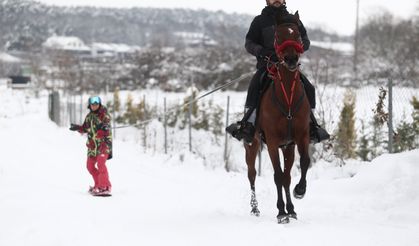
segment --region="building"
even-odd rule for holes
[[[80,38],[71,36],[53,36],[49,38],[43,43],[43,46],[44,50],[51,51],[64,51],[68,52],[72,54],[81,55],[90,55],[91,53],[91,48],[84,44],[84,43]]]

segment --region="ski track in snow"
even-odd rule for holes
[[[113,188],[113,196],[106,198],[89,196],[87,190],[92,181],[85,167],[86,158],[85,137],[57,126],[48,120],[46,98],[28,99],[18,94],[0,99],[3,108],[0,114],[0,140],[1,145],[0,170],[0,246],[23,245],[40,246],[73,245],[304,245],[380,245],[419,245],[419,150],[393,155],[383,155],[372,162],[358,166],[354,178],[318,178],[308,180],[307,194],[303,200],[293,200],[299,219],[286,225],[276,225],[276,191],[272,174],[257,177],[256,187],[261,217],[250,217],[250,191],[246,172],[228,173],[221,169],[210,170],[201,165],[202,161],[185,151],[184,161],[180,160],[179,155],[147,154],[140,150],[137,143],[114,141],[115,158],[107,163]],[[293,177],[292,187],[299,178]],[[308,172],[316,172],[315,166]]]

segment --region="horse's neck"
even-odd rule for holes
[[[287,92],[291,92],[290,91],[295,79],[295,86],[294,91],[297,92],[302,89],[302,84],[300,83],[300,79],[299,70],[293,71],[288,70],[285,66],[282,65],[279,67],[281,76],[281,80]]]

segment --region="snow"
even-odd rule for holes
[[[326,49],[329,49],[341,52],[349,55],[353,53],[353,45],[352,43],[338,42],[331,42],[315,41],[311,41],[311,45]]]
[[[17,63],[21,62],[21,59],[17,57],[10,55],[6,53],[0,52],[0,61],[6,63]]]
[[[82,51],[87,52],[85,51],[92,52],[95,56],[99,55],[106,56],[114,56],[118,54],[132,54],[141,50],[141,47],[137,46],[130,46],[125,44],[115,43],[106,43],[94,42],[90,44],[86,45],[80,38],[72,36],[52,36],[45,41],[42,45],[46,48],[59,50]]]
[[[52,49],[72,50],[85,51],[89,51],[90,49],[89,47],[85,45],[83,41],[79,38],[78,37],[66,36],[53,36],[49,38],[48,38],[43,45],[44,47]]]
[[[232,71],[233,69],[229,64],[225,63],[221,63],[218,65],[218,69],[221,71]]]
[[[107,43],[98,43],[96,42],[91,44],[91,48],[97,52],[106,52],[115,53],[113,52],[120,53],[134,53],[140,50],[141,48],[138,46],[130,46],[125,44]]]
[[[79,134],[57,126],[47,119],[47,94],[42,92],[37,99],[29,91],[1,91],[0,102],[0,146],[1,151],[0,165],[0,245],[29,245],[33,246],[78,245],[291,245],[375,245],[379,246],[394,245],[413,246],[419,243],[419,150],[396,154],[387,154],[367,163],[352,161],[341,167],[333,163],[319,162],[309,170],[307,193],[305,199],[293,201],[300,219],[284,226],[276,224],[276,192],[272,172],[264,172],[261,177],[257,177],[256,190],[261,212],[261,217],[253,217],[249,215],[250,192],[246,171],[226,172],[222,169],[205,166],[199,156],[190,154],[187,148],[167,154],[145,151],[134,141],[117,138],[114,143],[114,158],[107,163],[113,188],[113,196],[108,198],[92,197],[86,191],[92,180],[85,167],[86,151],[85,138]],[[299,175],[298,170],[294,167],[292,186],[297,182]],[[231,153],[241,157],[244,165],[243,149]],[[216,148],[207,143],[205,148]]]
[[[10,83],[11,83],[11,79],[9,78],[0,78],[0,92],[4,90],[8,90],[6,89],[8,88]]]

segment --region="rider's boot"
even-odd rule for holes
[[[240,141],[243,139],[245,143],[250,145],[252,142],[254,137],[255,131],[254,122],[255,124],[256,114],[256,110],[253,108],[247,108],[245,112],[245,114],[242,120],[238,122],[234,123],[230,125],[226,128],[226,131],[232,135],[232,136]]]
[[[329,139],[330,137],[329,133],[318,124],[317,121],[314,116],[313,111],[311,111],[310,114],[310,141],[314,143],[318,143],[325,140]]]

